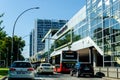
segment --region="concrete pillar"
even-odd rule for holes
[[[91,46],[89,49],[89,61],[92,65],[93,63],[93,51]]]
[[[96,67],[96,50],[93,50],[93,67]]]
[[[93,47],[90,47],[89,50],[89,59],[91,63],[93,66],[94,67],[96,67],[96,50],[93,50]]]

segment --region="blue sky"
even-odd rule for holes
[[[34,20],[37,19],[64,19],[68,20],[74,16],[85,4],[85,1],[87,0],[1,0],[0,3],[0,14],[3,13],[5,13],[4,17],[0,18],[4,21],[2,25],[3,26],[5,26],[5,29],[4,29],[10,37],[12,34],[13,26],[16,19],[20,13],[21,13],[25,10],[33,7],[39,7],[41,8],[36,10],[36,9],[25,12],[18,20],[15,27],[15,31],[14,34],[19,36],[24,37],[26,35],[30,34],[31,30],[33,29],[35,24],[34,25]],[[29,37],[25,37],[24,39],[26,42],[26,47],[24,49],[23,53],[25,57],[28,57],[29,48],[28,44],[29,46]]]

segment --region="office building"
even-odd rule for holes
[[[30,57],[34,54],[33,50],[34,52],[34,46],[31,45],[34,45],[34,36],[35,36],[34,32],[35,34],[34,30],[34,28],[30,33],[30,39],[29,43],[30,41],[29,51],[29,55]]]
[[[33,39],[29,39],[33,41],[30,41],[30,43],[32,47],[29,47],[33,49],[29,49],[32,51],[30,53],[33,55],[38,52],[44,49],[45,46],[43,42],[41,41],[44,36],[49,30],[50,29],[59,29],[69,20],[57,20],[43,19],[36,19],[35,22],[34,32],[30,33],[34,35],[31,37]]]

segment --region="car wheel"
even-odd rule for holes
[[[79,71],[76,72],[76,77],[80,77]]]
[[[73,74],[71,70],[70,72],[70,76],[73,76]]]

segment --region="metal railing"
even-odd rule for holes
[[[120,67],[95,67],[94,70],[96,75],[97,72],[101,72],[101,73],[105,74],[105,77],[116,78],[116,79],[120,79]]]

